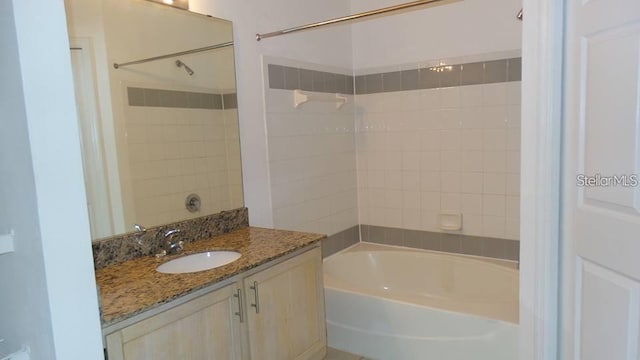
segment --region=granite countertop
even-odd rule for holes
[[[209,286],[314,243],[326,237],[326,235],[251,227],[247,227],[229,233],[185,244],[184,250],[181,254],[158,259],[152,256],[145,256],[96,270],[96,281],[99,286],[103,326],[111,325],[196,290]],[[236,261],[221,267],[201,272],[181,274],[163,274],[155,270],[158,265],[184,255],[210,250],[232,250],[240,252],[242,256]]]

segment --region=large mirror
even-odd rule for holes
[[[243,206],[243,202],[233,45],[231,22],[144,0],[66,0],[68,27],[81,133],[82,151],[92,236],[96,239],[132,231],[134,223],[149,227],[206,215]]]

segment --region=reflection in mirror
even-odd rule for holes
[[[149,227],[206,215],[243,206],[233,45],[231,22],[206,16],[143,0],[66,0],[67,15],[85,174],[92,238],[96,239],[132,231],[135,223]],[[212,46],[216,49],[193,52],[189,51]],[[152,61],[137,60],[161,57]],[[163,55],[181,53],[175,57]]]

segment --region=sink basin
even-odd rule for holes
[[[213,269],[230,263],[240,258],[241,254],[234,251],[209,251],[185,256],[172,260],[160,265],[155,269],[159,272],[172,274],[189,273]]]

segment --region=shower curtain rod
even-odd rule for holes
[[[227,42],[205,47],[188,50],[149,58],[133,61],[122,63],[114,63],[113,65],[115,69],[119,69],[121,67],[153,61],[184,55],[197,53],[205,51],[217,49],[226,47],[234,45],[233,41],[229,41],[231,42]]]
[[[385,13],[401,10],[418,6],[440,2],[448,0],[420,0],[411,2],[369,11],[342,17],[290,28],[263,34],[256,34],[256,40],[259,41],[263,39],[292,33],[307,30],[314,28],[358,19]]]

